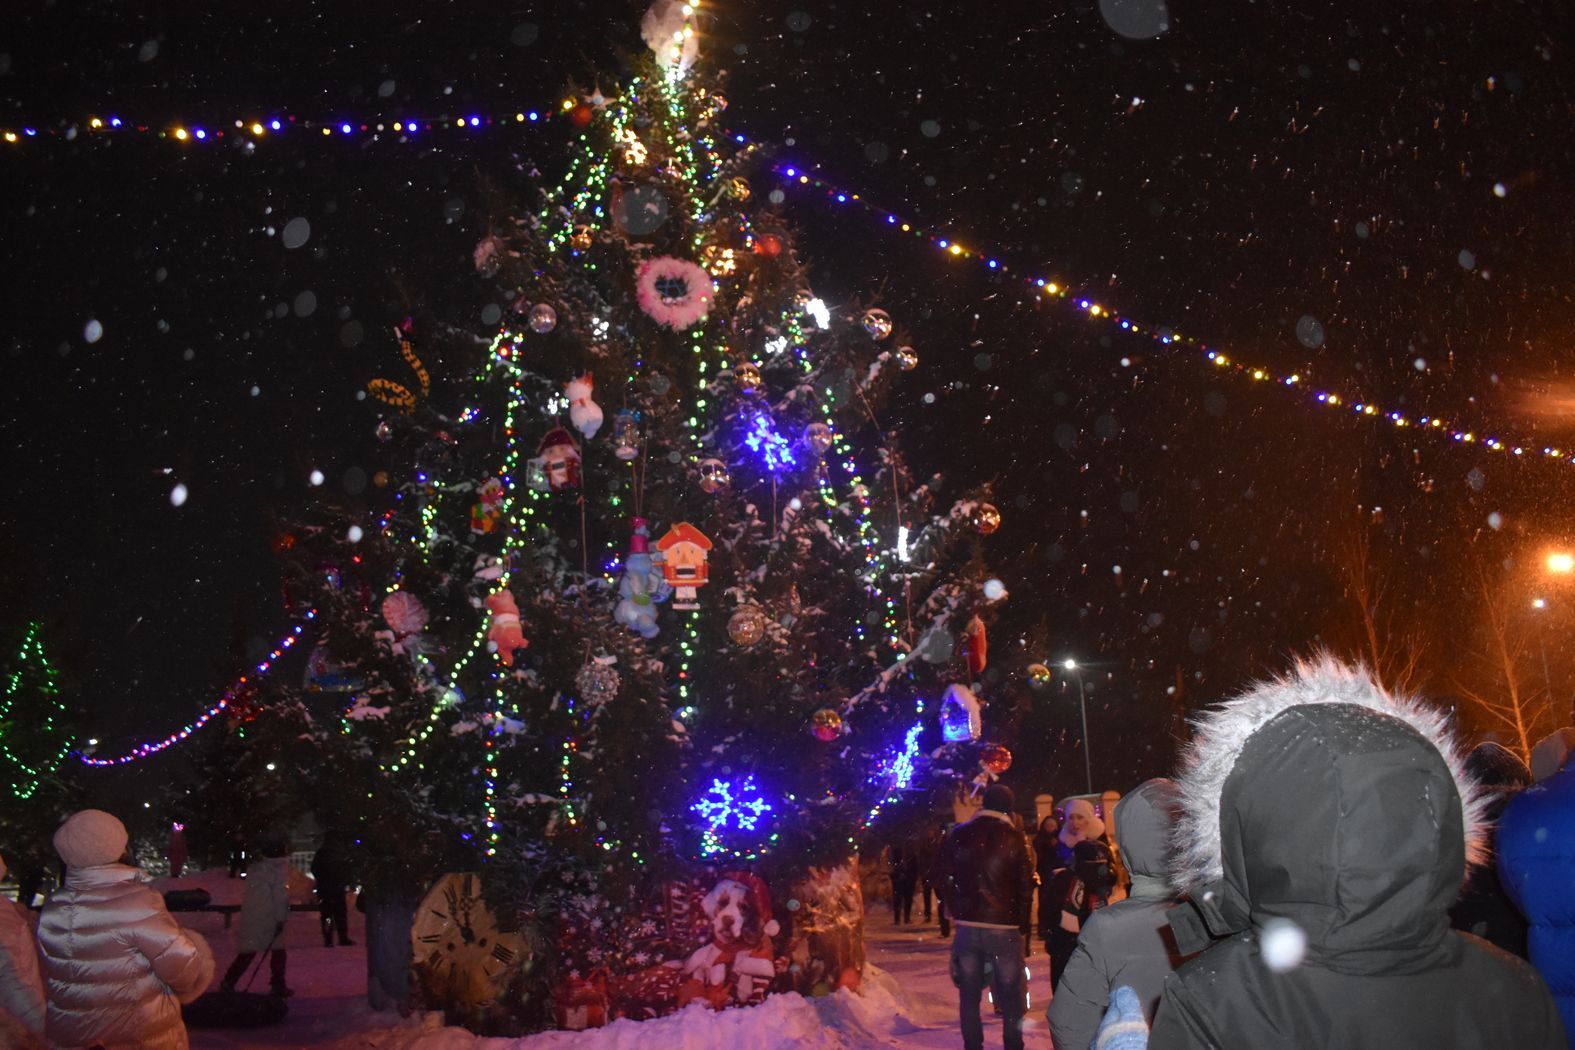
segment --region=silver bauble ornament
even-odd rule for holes
[[[835,437],[834,432],[830,426],[823,422],[814,422],[807,426],[804,433],[804,440],[807,447],[817,456],[822,456],[832,447]]]
[[[911,346],[903,346],[898,349],[896,356],[897,363],[902,371],[910,371],[917,367],[919,360],[919,356]]]
[[[699,483],[702,490],[708,494],[715,494],[724,490],[731,484],[730,472],[725,462],[714,457],[702,459],[698,465]]]
[[[879,341],[886,339],[891,333],[893,329],[892,319],[886,311],[876,308],[872,308],[864,313],[861,323],[863,328],[872,339]]]
[[[605,704],[616,696],[620,682],[620,677],[616,669],[608,664],[593,661],[584,665],[577,674],[576,683],[583,700],[589,703],[598,705]]]
[[[528,324],[532,331],[538,334],[546,334],[551,332],[555,329],[557,322],[557,316],[555,308],[547,303],[537,303],[530,309],[528,317]]]

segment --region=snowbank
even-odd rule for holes
[[[723,1050],[840,1050],[883,1045],[902,1045],[904,1036],[924,1029],[909,1020],[909,1011],[893,978],[873,965],[867,969],[861,995],[844,990],[814,1000],[793,993],[774,995],[755,1007],[713,1011],[698,1002],[677,1013],[647,1022],[619,1020],[606,1027],[579,1032],[550,1032],[519,1039],[480,1038],[461,1028],[443,1027],[439,1015],[430,1013],[397,1028],[359,1033],[334,1044],[334,1050],[602,1050]]]

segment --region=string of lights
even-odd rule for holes
[[[1450,442],[1518,456],[1529,455],[1575,463],[1575,450],[1483,433],[1435,415],[1418,415],[1327,389],[1315,389],[1304,376],[1246,363],[1170,326],[1138,320],[1072,289],[1065,279],[1021,273],[991,253],[970,248],[956,238],[902,219],[853,192],[797,165],[778,164],[773,169],[788,186],[813,189],[835,204],[856,206],[889,229],[915,237],[954,258],[971,261],[990,272],[1019,277],[1039,294],[1061,302],[1084,317],[1166,346],[1186,346],[1199,351],[1206,364],[1256,382],[1266,382],[1301,391],[1309,404],[1382,420],[1394,427],[1427,430]],[[73,141],[88,136],[146,136],[182,145],[211,145],[242,140],[253,143],[293,136],[325,140],[396,136],[399,142],[423,141],[432,132],[473,133],[505,127],[538,126],[567,117],[579,127],[589,119],[588,103],[568,97],[557,106],[498,112],[392,118],[307,118],[292,114],[267,117],[242,116],[188,123],[148,123],[116,115],[95,115],[51,125],[36,123],[0,126],[0,140],[18,146],[47,141]],[[606,187],[607,163],[591,160],[593,177],[585,180],[571,205],[575,215],[585,208],[601,218],[600,198]],[[676,120],[684,117],[680,94],[672,89],[673,77],[654,83],[673,108]],[[620,125],[614,135],[626,150],[645,150],[631,129]],[[679,166],[685,179],[699,181],[698,161],[692,148]],[[552,234],[554,248],[570,238],[574,231],[566,229]],[[713,142],[704,138],[699,143],[714,161]],[[732,133],[733,142],[746,144],[746,136]],[[563,183],[571,182],[579,169],[571,168]],[[629,91],[638,91],[643,85],[635,79]]]
[[[1299,373],[1286,373],[1244,362],[1175,328],[1138,320],[1069,287],[1067,280],[1016,271],[993,254],[968,248],[954,237],[908,221],[867,201],[864,197],[794,165],[780,164],[772,169],[783,178],[783,186],[811,189],[834,204],[854,207],[876,219],[881,227],[919,239],[950,257],[975,263],[988,272],[1017,277],[1045,299],[1060,302],[1088,322],[1097,322],[1127,334],[1139,336],[1166,347],[1181,346],[1192,347],[1209,366],[1260,383],[1272,383],[1301,393],[1310,404],[1379,419],[1395,428],[1424,430],[1459,445],[1474,445],[1515,456],[1534,455],[1575,464],[1575,450],[1482,434],[1435,415],[1417,415],[1313,386]],[[1131,366],[1131,360],[1123,357],[1122,365]]]
[[[102,767],[124,765],[147,758],[187,739],[206,725],[216,716],[227,709],[239,692],[248,685],[261,681],[275,665],[278,659],[295,644],[305,629],[305,624],[296,624],[250,674],[242,675],[223,692],[219,698],[198,717],[160,740],[139,744],[124,754],[111,758],[100,758],[83,753],[78,756],[86,765]],[[305,614],[305,620],[309,622],[317,616],[317,609],[310,609]]]
[[[425,142],[428,134],[444,132],[471,133],[498,127],[542,125],[565,114],[573,114],[580,104],[570,98],[561,109],[531,109],[500,113],[382,118],[308,118],[289,113],[266,117],[242,116],[187,123],[146,122],[115,115],[96,115],[55,124],[31,123],[0,127],[0,141],[17,146],[47,142],[72,142],[84,139],[141,137],[192,146],[250,143],[308,135],[317,139],[377,139],[392,134],[401,142]]]

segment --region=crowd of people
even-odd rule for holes
[[[979,994],[990,987],[1008,1050],[1024,1046],[1025,966],[1036,894],[1039,937],[1049,955],[1052,991],[1047,1017],[1056,1050],[1378,1047],[1390,1048],[1507,1047],[1565,1050],[1575,1029],[1575,762],[1575,728],[1561,730],[1533,750],[1531,768],[1496,743],[1462,754],[1443,715],[1424,703],[1384,691],[1366,671],[1326,659],[1301,664],[1202,714],[1176,779],[1151,779],[1124,795],[1106,820],[1088,799],[1073,799],[1041,822],[1029,841],[1010,789],[990,784],[977,814],[947,833],[926,876],[940,896],[941,916],[958,928],[950,951],[965,1050],[984,1047]]]
[[[1023,1047],[1027,957],[1036,934],[1050,960],[1049,1027],[1056,1050],[1377,1047],[1393,1050],[1472,1046],[1565,1050],[1575,1024],[1575,726],[1555,733],[1531,751],[1529,765],[1496,743],[1462,754],[1443,715],[1426,704],[1386,692],[1363,670],[1324,660],[1302,664],[1200,715],[1177,777],[1140,783],[1106,813],[1088,799],[1071,799],[1028,832],[1009,787],[991,783],[976,814],[945,832],[939,824],[888,853],[894,920],[908,925],[921,887],[923,919],[953,938],[950,956],[965,1050],[985,1045],[980,996],[990,988],[1008,1050]],[[25,907],[0,905],[0,1047],[183,1050],[188,1045],[181,1007],[205,993],[216,968],[203,937],[179,925],[127,857],[127,829],[110,813],[86,809],[65,820],[52,840],[67,873],[33,924]],[[281,937],[288,914],[288,840],[270,834],[248,868],[235,956],[219,986],[226,995],[267,956],[272,998],[290,996]],[[352,878],[348,856],[330,836],[315,861],[324,945],[348,944],[344,898]]]

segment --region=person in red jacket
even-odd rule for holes
[[[943,905],[958,928],[951,955],[951,976],[959,991],[959,1011],[965,1050],[982,1050],[984,1040],[979,998],[987,983],[992,987],[994,1000],[1003,1017],[1003,1039],[1006,1050],[1023,1050],[1022,1022],[1026,1007],[1025,955],[1029,949],[1031,904],[1034,887],[1034,862],[1023,834],[1011,817],[1016,802],[1011,789],[995,783],[985,790],[982,809],[970,820],[953,828],[944,842],[937,865],[938,887]]]

